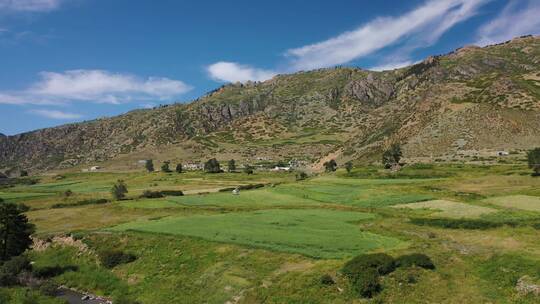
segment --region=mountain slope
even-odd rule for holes
[[[384,146],[396,141],[403,143],[406,157],[427,157],[454,156],[469,151],[526,149],[540,145],[540,38],[528,36],[485,48],[467,47],[443,56],[431,57],[416,65],[392,71],[375,72],[352,68],[324,69],[287,75],[280,75],[261,83],[232,84],[224,86],[189,104],[177,104],[150,110],[138,110],[119,116],[40,130],[13,136],[0,136],[0,168],[25,168],[43,170],[115,159],[152,158],[190,161],[213,157],[224,159],[233,157],[244,162],[253,162],[263,159],[301,159],[318,166],[327,155],[343,160],[373,158]]]

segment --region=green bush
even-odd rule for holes
[[[182,191],[178,190],[162,190],[161,193],[165,196],[182,196],[184,195]]]
[[[404,255],[397,258],[395,262],[397,267],[410,267],[415,266],[420,267],[426,269],[435,269],[435,266],[432,261],[427,255],[419,253],[414,253],[412,254]]]
[[[58,203],[51,206],[51,208],[64,208],[80,206],[91,205],[105,204],[109,202],[109,200],[105,199],[85,199],[87,200],[82,200],[75,203],[70,204],[68,203]]]
[[[62,266],[54,265],[56,266],[35,267],[32,271],[33,276],[39,278],[51,278],[62,274],[68,271],[78,271],[78,267],[76,266],[70,265],[66,266]]]
[[[30,262],[26,256],[22,255],[12,258],[1,265],[0,270],[0,286],[8,286],[13,285],[17,283],[17,276],[21,273],[25,271],[30,271],[32,268]]]
[[[320,283],[323,285],[331,285],[335,284],[335,282],[331,276],[327,274],[324,274],[320,279]]]
[[[380,279],[380,275],[376,269],[370,268],[371,269],[366,269],[359,273],[355,279],[351,281],[353,288],[361,297],[365,297],[370,298],[381,290]]]
[[[46,296],[50,296],[53,297],[57,295],[59,286],[57,284],[50,280],[48,280],[41,284],[39,288],[40,293]]]
[[[108,251],[100,252],[99,257],[102,265],[107,268],[113,268],[118,265],[123,264],[129,263],[135,261],[137,257],[134,255],[129,253],[125,253],[121,251],[115,250],[112,250]]]
[[[382,253],[377,253],[373,254],[366,254],[360,255],[352,259],[345,264],[342,269],[342,273],[349,278],[354,280],[357,275],[363,272],[367,269],[375,269],[379,274],[384,275],[392,272],[395,270],[395,266],[394,259],[390,256],[386,254]]]
[[[161,193],[163,192],[157,191],[145,190],[141,196],[139,197],[143,198],[147,198],[151,199],[156,198],[161,198],[165,196]]]

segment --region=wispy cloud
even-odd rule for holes
[[[405,61],[395,62],[391,62],[385,63],[381,65],[375,66],[370,68],[370,70],[377,71],[383,71],[392,70],[400,68],[414,64],[412,60],[407,60]]]
[[[478,32],[478,39],[476,43],[481,46],[497,43],[509,40],[515,37],[528,34],[540,34],[540,2],[536,0],[526,1],[524,6],[518,6],[524,2],[515,1],[511,1],[496,18],[481,27]]]
[[[233,62],[225,62],[221,61],[213,64],[207,67],[207,71],[212,79],[219,81],[228,82],[244,82],[249,80],[256,81],[263,81],[271,78],[277,74],[276,72],[269,70],[259,69]]]
[[[16,92],[0,92],[0,103],[19,104],[59,104],[77,101],[118,104],[134,101],[159,100],[171,100],[190,90],[190,86],[181,81],[162,77],[151,77],[144,79],[128,74],[114,73],[102,70],[70,70],[62,73],[50,72],[42,72],[38,81],[25,90]]]
[[[408,12],[396,17],[379,17],[351,31],[346,32],[325,41],[287,50],[285,54],[287,62],[285,69],[280,70],[280,72],[291,72],[328,67],[344,64],[369,55],[387,47],[399,45],[398,50],[377,64],[373,69],[390,69],[400,67],[412,63],[411,55],[414,50],[432,45],[440,39],[442,35],[457,24],[466,20],[477,14],[479,8],[491,0],[430,0]],[[278,73],[276,71],[262,70],[252,67],[229,62],[218,62],[208,67],[208,71],[213,79],[225,81],[265,80]]]
[[[293,66],[298,70],[333,66],[346,63],[370,54],[376,51],[405,40],[411,41],[416,47],[409,46],[409,50],[430,45],[437,41],[445,32],[458,23],[468,19],[476,14],[478,8],[490,0],[432,0],[399,17],[386,17],[378,18],[356,29],[325,41],[286,51],[288,56],[292,57]]]
[[[53,10],[59,8],[63,0],[0,0],[0,12],[45,12]]]
[[[55,110],[37,109],[32,110],[28,111],[29,113],[52,119],[63,120],[70,120],[82,118],[83,116],[79,114],[66,112]]]

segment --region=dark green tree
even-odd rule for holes
[[[176,173],[182,173],[183,171],[183,167],[181,163],[180,163],[176,165],[176,170],[175,168]]]
[[[337,170],[337,164],[335,160],[333,159],[329,161],[328,161],[323,164],[326,172],[333,172]]]
[[[28,222],[28,218],[23,213],[23,209],[18,205],[11,203],[2,203],[0,206],[0,261],[5,261],[14,256],[18,256],[28,249],[32,243],[30,236],[34,233],[35,229],[34,225]]]
[[[125,198],[126,194],[127,193],[128,193],[127,187],[123,180],[118,180],[116,184],[112,187],[111,193],[114,199],[117,200],[121,200]]]
[[[161,171],[167,173],[173,172],[170,169],[169,164],[170,166],[170,161],[167,161],[163,162],[163,163],[161,167]]]
[[[235,172],[236,170],[236,166],[235,161],[236,160],[232,159],[228,161],[228,172]]]
[[[535,148],[527,153],[528,164],[530,168],[534,171],[533,176],[540,176],[540,148]]]
[[[20,176],[23,177],[27,177],[28,175],[28,171],[26,170],[21,170],[20,172]]]
[[[382,156],[382,162],[385,167],[386,168],[390,168],[394,165],[399,164],[400,161],[402,156],[402,152],[400,144],[396,143],[395,143],[390,146],[390,148],[385,151],[384,152]]]
[[[345,163],[345,167],[348,174],[350,174],[353,168],[353,164],[352,161],[349,161]]]
[[[220,167],[220,165],[219,161],[216,160],[218,159],[213,158],[209,160],[204,164],[204,171],[208,173],[219,173],[223,172]]]
[[[153,160],[149,159],[150,160],[146,160],[145,167],[148,172],[152,172],[154,171],[154,167]]]

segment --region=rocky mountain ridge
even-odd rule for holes
[[[44,129],[11,136],[0,136],[0,168],[19,168],[42,170],[100,162],[130,155],[160,158],[160,151],[174,151],[162,157],[186,161],[208,157],[232,157],[251,163],[261,159],[300,159],[316,165],[330,155],[342,160],[357,160],[370,159],[391,142],[399,142],[404,145],[406,156],[432,158],[489,149],[520,150],[540,145],[540,37],[526,36],[504,43],[483,48],[465,47],[443,56],[434,56],[412,66],[391,71],[377,72],[342,67],[279,75],[265,82],[226,85],[188,104],[176,104],[149,110],[138,110],[114,117]]]

